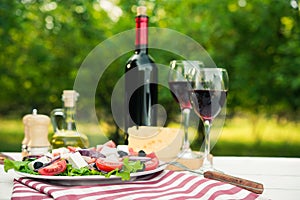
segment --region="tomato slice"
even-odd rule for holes
[[[145,165],[145,171],[153,170],[157,168],[159,164],[159,160],[154,152],[153,153],[147,154],[146,157],[150,157],[152,159],[144,163]]]
[[[67,166],[66,160],[62,159],[64,160],[60,160],[53,163],[48,166],[40,168],[38,171],[38,173],[42,175],[46,175],[51,176],[56,175],[65,171]]]
[[[150,158],[154,159],[152,158],[157,158],[156,154],[153,152],[148,154],[145,156]]]
[[[96,165],[98,169],[102,171],[109,172],[113,170],[118,169],[120,170],[122,168],[123,164],[122,162],[118,161],[108,161],[102,158],[100,158],[96,160]]]

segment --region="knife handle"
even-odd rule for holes
[[[258,194],[262,194],[264,189],[263,184],[252,181],[245,179],[237,177],[236,177],[219,172],[213,171],[208,171],[204,172],[204,177],[207,178],[211,179],[216,180],[234,185],[250,191]]]

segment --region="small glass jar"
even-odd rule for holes
[[[64,90],[62,97],[63,104],[63,108],[59,108],[55,109],[51,112],[51,120],[54,130],[54,134],[51,140],[51,144],[53,149],[63,147],[71,146],[76,147],[87,148],[89,145],[88,139],[86,135],[77,131],[76,126],[75,120],[76,110],[76,104],[79,94],[74,90]]]

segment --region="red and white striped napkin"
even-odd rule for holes
[[[243,199],[247,200],[256,199],[260,199],[259,195],[235,186],[217,181],[208,179],[188,173],[165,170],[152,179],[148,180],[135,181],[123,183],[76,186],[63,186],[51,184],[32,179],[22,177],[14,180],[14,185],[12,197],[12,200],[21,200],[32,199],[30,200],[43,199],[74,200],[78,199],[83,200],[106,199],[134,199],[138,200],[155,199],[160,199],[164,200],[169,199],[176,199],[180,200],[187,199]]]

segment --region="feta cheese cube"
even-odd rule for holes
[[[70,156],[70,155],[74,154],[72,153],[68,152],[70,153],[65,153],[60,155],[61,158],[63,159],[67,159],[68,160]]]
[[[84,159],[79,152],[74,152],[76,153],[71,154],[68,159],[69,163],[71,164],[73,168],[79,169],[83,167],[88,166],[88,164]]]
[[[107,146],[103,146],[103,148],[101,149],[100,153],[106,156],[106,157],[112,154],[118,155],[117,150],[116,148],[112,148]]]
[[[106,161],[113,162],[119,162],[119,156],[115,154],[111,154],[105,158]]]

